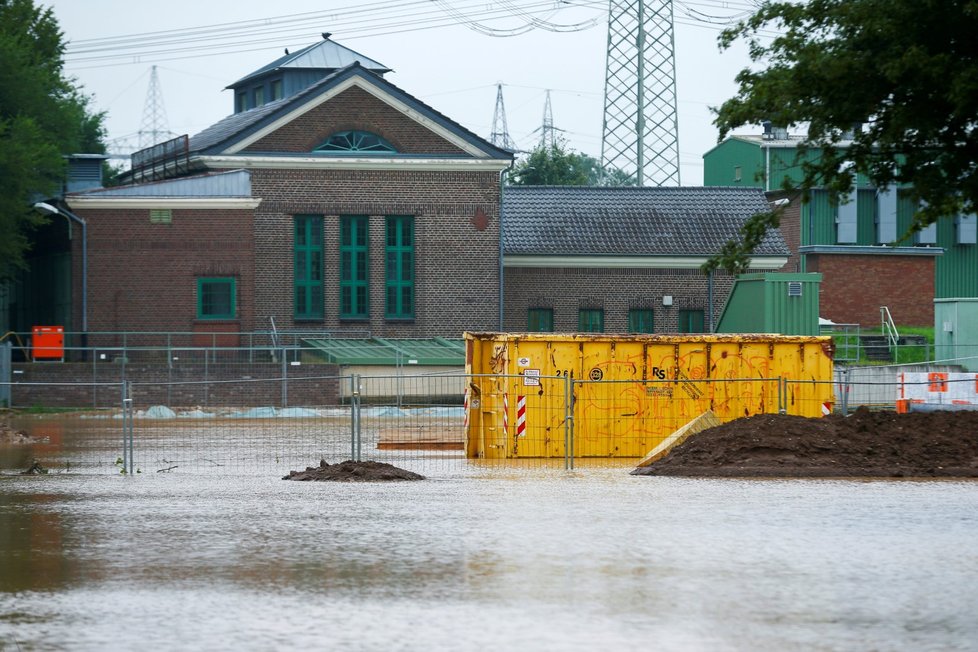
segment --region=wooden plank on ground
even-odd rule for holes
[[[387,428],[379,430],[378,449],[387,450],[464,450],[464,432],[462,426],[444,425],[433,424],[426,426]]]
[[[649,452],[636,466],[641,467],[647,466],[666,455],[674,447],[680,444],[690,436],[710,428],[718,426],[722,423],[711,411],[708,410],[675,431]]]

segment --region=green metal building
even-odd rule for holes
[[[917,248],[930,247],[943,250],[935,259],[934,298],[978,297],[978,232],[975,215],[959,215],[952,219],[945,219],[911,236],[906,236],[917,207],[903,188],[894,192],[873,187],[863,175],[858,175],[851,202],[838,204],[830,201],[826,191],[814,190],[809,201],[801,204],[798,228],[799,272],[807,271],[806,254],[832,246],[864,247],[863,252],[889,253],[895,247]],[[813,149],[800,156],[797,148],[804,138],[776,129],[761,135],[732,135],[704,154],[704,185],[758,187],[770,192],[782,191],[786,180],[796,187],[802,179],[801,163],[806,159],[817,159],[821,151]]]

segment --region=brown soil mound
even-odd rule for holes
[[[372,461],[355,462],[350,460],[331,465],[321,459],[319,467],[307,467],[305,471],[290,471],[289,475],[283,477],[284,480],[309,481],[331,481],[346,482],[422,480],[424,476],[384,463]]]
[[[911,413],[876,412],[861,408],[849,416],[835,415],[819,418],[766,414],[739,419],[694,435],[652,465],[631,471],[636,475],[739,477],[978,477],[978,411]]]

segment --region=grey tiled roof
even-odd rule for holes
[[[771,209],[761,189],[736,187],[630,187],[506,186],[503,197],[504,249],[506,255],[621,256],[701,256],[716,254],[725,242],[738,237],[738,229],[751,215]],[[788,256],[789,251],[780,231],[770,232],[754,255]]]
[[[267,103],[259,107],[229,115],[195,135],[189,138],[189,148],[191,152],[199,152],[221,143],[233,137],[259,122],[265,117],[274,113],[293,100],[302,93]]]
[[[381,91],[390,95],[485,152],[487,156],[503,160],[512,159],[513,154],[494,145],[428,105],[400,89],[382,77],[365,69],[358,61],[330,74],[308,87],[294,94],[252,109],[230,115],[190,138],[189,149],[191,153],[218,153],[233,143],[326,91],[350,77],[357,75],[371,83]]]

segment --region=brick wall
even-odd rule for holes
[[[801,258],[799,252],[801,241],[800,233],[801,225],[801,199],[799,195],[790,195],[783,193],[767,193],[768,199],[774,201],[784,198],[790,199],[790,203],[782,210],[779,228],[790,252],[788,260],[784,266],[778,271],[788,273],[797,273],[801,271]]]
[[[260,322],[273,315],[280,329],[369,330],[375,336],[401,337],[458,336],[465,330],[493,330],[498,325],[498,257],[499,173],[490,172],[282,170],[254,170],[252,180],[254,195],[265,198],[255,214],[256,270],[255,308]],[[300,214],[324,215],[325,316],[323,320],[296,322],[293,317],[293,216]],[[339,320],[339,217],[343,215],[369,215],[369,319],[362,321]],[[414,215],[415,257],[415,318],[409,322],[385,319],[385,217],[389,215]],[[481,213],[489,219],[483,226],[475,216]]]
[[[281,363],[241,363],[205,364],[201,363],[185,363],[174,367],[158,364],[134,364],[30,363],[13,365],[15,383],[25,383],[10,387],[13,407],[120,407],[122,398],[121,382],[126,379],[134,383],[134,405],[139,410],[154,405],[166,405],[172,408],[238,406],[282,406],[283,392]],[[338,404],[338,367],[334,365],[304,365],[287,368],[286,400],[289,405],[325,406]]]
[[[197,277],[234,277],[236,281],[238,319],[224,322],[221,327],[233,331],[254,329],[254,298],[252,293],[254,274],[253,218],[251,210],[173,210],[171,224],[150,224],[149,209],[89,209],[76,212],[88,222],[88,325],[90,331],[192,331],[197,322]],[[76,276],[76,297],[80,297],[80,271]]]
[[[505,329],[509,331],[525,331],[527,327],[527,309],[532,308],[553,308],[555,331],[576,331],[578,327],[578,311],[582,308],[603,308],[605,332],[627,332],[629,308],[652,308],[655,333],[677,333],[679,310],[696,309],[704,311],[704,327],[708,329],[708,279],[700,270],[662,269],[629,269],[529,268],[507,267],[505,271]],[[732,277],[719,272],[715,277],[713,290],[714,324],[718,318],[732,286]],[[666,295],[673,296],[673,306],[663,306],[662,299]]]
[[[322,144],[333,133],[350,130],[360,130],[374,133],[384,138],[400,153],[446,155],[463,155],[462,150],[362,89],[354,86],[303,114],[281,128],[250,145],[244,152],[311,152]]]
[[[934,326],[934,257],[928,256],[808,254],[806,258],[807,271],[824,274],[820,289],[820,316],[838,323],[851,323],[874,327],[880,323],[880,306],[887,306],[897,325],[914,326]]]

